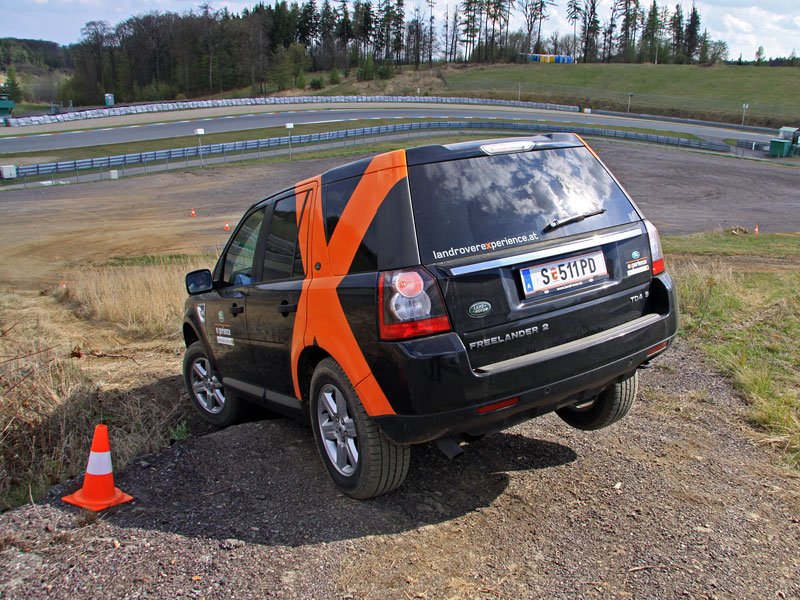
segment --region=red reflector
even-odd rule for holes
[[[665,262],[663,258],[653,260],[652,267],[652,271],[653,275],[657,275],[665,271]]]
[[[386,340],[406,339],[450,331],[451,327],[447,315],[417,321],[394,323],[385,323],[381,318],[380,329],[380,333],[381,339]]]
[[[646,353],[648,358],[660,352],[668,347],[669,343],[668,341],[664,341],[648,349]]]
[[[478,414],[483,414],[501,409],[515,405],[519,402],[519,397],[514,397],[477,408]]]

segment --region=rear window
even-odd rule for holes
[[[409,181],[422,263],[427,263],[491,253],[536,242],[638,221],[639,217],[631,203],[602,165],[586,148],[580,147],[488,156],[409,167]],[[548,231],[544,230],[550,222],[601,210],[606,212]]]

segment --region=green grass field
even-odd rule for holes
[[[30,103],[22,102],[15,105],[11,116],[17,118],[26,116],[30,114],[42,114],[50,109],[50,104],[42,103]]]
[[[631,112],[654,112],[706,118],[724,118],[741,122],[743,102],[748,104],[746,122],[752,124],[763,123],[800,125],[800,68],[775,68],[748,66],[718,65],[711,67],[683,65],[621,64],[532,64],[496,66],[447,70],[443,72],[449,92],[465,95],[500,97],[516,99],[519,94],[523,99],[564,101],[590,107],[626,110],[629,92],[634,94],[631,98]]]
[[[764,439],[786,453],[787,463],[800,468],[800,351],[796,342],[800,337],[800,270],[797,259],[800,254],[800,234],[732,235],[727,231],[685,236],[665,236],[663,242],[669,268],[678,284],[682,334],[704,353],[711,364],[730,377],[751,406],[749,415],[752,421],[764,430]]]

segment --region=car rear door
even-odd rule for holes
[[[584,146],[564,147],[470,158],[410,166],[410,185],[422,261],[439,280],[454,330],[461,336],[474,369],[585,337],[641,317],[646,312],[647,288],[651,279],[648,237],[640,214],[599,160]]]
[[[298,240],[298,227],[300,220],[310,216],[310,204],[313,199],[313,187],[305,187],[283,195],[269,205],[265,238],[261,281],[249,290],[248,303],[248,330],[253,358],[268,399],[279,402],[281,398],[275,395],[294,396],[290,358],[295,319],[305,276]]]

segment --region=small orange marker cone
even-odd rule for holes
[[[134,498],[114,486],[114,481],[107,425],[96,425],[89,458],[82,488],[72,494],[63,497],[62,501],[93,511],[100,511],[119,504],[131,501]]]
[[[194,208],[192,208],[191,213],[191,217],[197,217],[196,212]]]
[[[230,231],[229,221],[225,221],[224,227],[224,231]]]
[[[759,233],[759,226],[757,223],[754,230],[754,232],[757,236]]]

